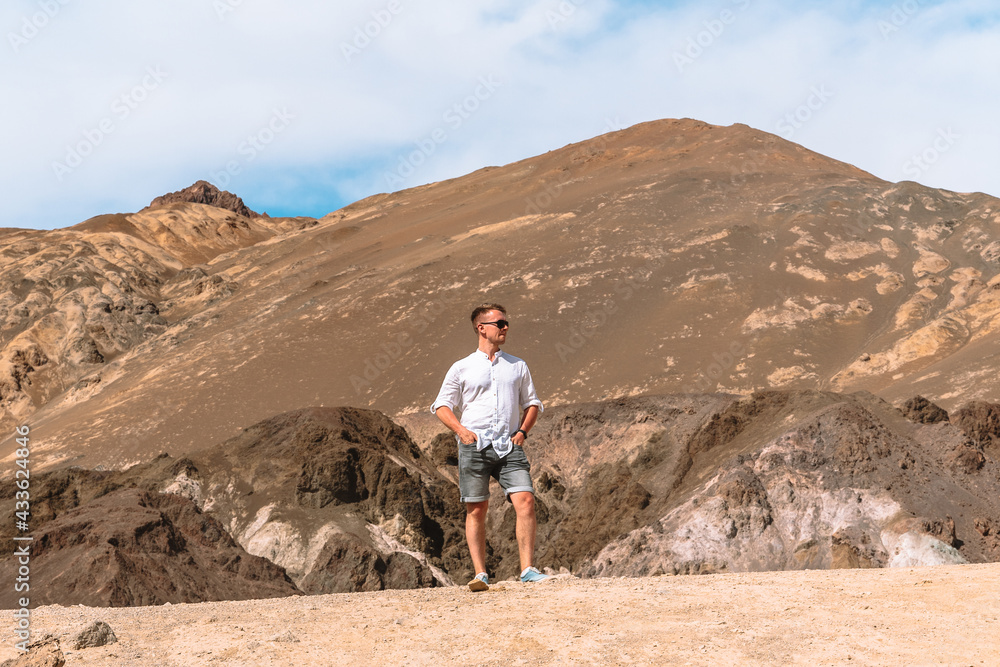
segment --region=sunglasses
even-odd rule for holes
[[[482,322],[479,324],[488,325],[496,325],[498,329],[503,329],[508,327],[510,323],[506,320],[500,320],[492,322]]]

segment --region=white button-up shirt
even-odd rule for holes
[[[498,351],[491,362],[487,354],[477,349],[474,353],[454,363],[448,371],[438,395],[430,409],[433,414],[440,407],[446,406],[453,410],[463,426],[476,434],[478,451],[492,445],[499,456],[504,457],[512,448],[511,436],[518,429],[521,412],[533,404],[542,412],[543,406],[536,393],[526,363],[520,358]]]

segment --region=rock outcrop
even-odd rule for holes
[[[228,191],[221,191],[215,186],[202,179],[182,190],[157,197],[151,202],[147,209],[155,208],[177,203],[194,203],[207,205],[231,211],[246,218],[258,218],[262,216],[248,208],[240,197]]]
[[[74,650],[79,650],[89,648],[94,648],[118,642],[118,638],[109,624],[103,621],[95,621],[76,634],[72,641],[72,646]]]
[[[330,593],[451,585],[450,572],[466,576],[462,510],[454,484],[436,471],[403,429],[378,412],[346,408],[312,408],[275,416],[208,450],[177,460],[164,453],[147,463],[121,471],[65,469],[37,475],[32,481],[32,572],[47,584],[32,602],[116,606],[280,596],[301,593]],[[15,571],[13,518],[0,529],[0,573]],[[14,486],[0,491],[13,507]]]
[[[982,447],[993,448],[1000,447],[1000,404],[977,401],[973,401],[955,412],[952,422],[973,441]]]
[[[906,401],[899,410],[909,419],[917,423],[928,424],[949,421],[949,413],[922,396],[917,396]]]
[[[994,517],[1000,512],[997,457],[926,405],[917,413],[938,415],[932,419],[904,418],[900,411],[865,392],[848,395],[810,391],[769,391],[743,398],[724,395],[654,396],[546,409],[526,445],[535,474],[539,529],[539,564],[591,576],[640,576],[656,574],[813,568],[878,567],[1000,559]],[[490,565],[499,577],[512,576],[518,569],[513,510],[496,493],[491,504]],[[436,450],[436,437],[421,415],[403,419],[413,430],[425,432],[422,447]]]
[[[440,475],[400,426],[376,411],[348,408],[312,408],[279,415],[254,425],[215,448],[191,455],[198,468],[198,493],[204,507],[218,517],[251,553],[259,554],[283,566],[305,593],[328,593],[446,585],[453,582],[447,573],[464,572],[464,513],[454,484]]]
[[[537,565],[592,576],[825,568],[889,567],[1000,560],[1000,461],[984,436],[977,440],[950,421],[917,418],[871,395],[782,390],[741,397],[722,394],[653,396],[548,408],[537,423],[525,448],[532,462],[538,527]],[[464,511],[456,489],[455,441],[429,413],[400,418],[419,440],[379,412],[354,408],[311,408],[274,415],[216,446],[176,459],[166,454],[124,471],[65,469],[33,477],[34,571],[47,582],[44,600],[112,605],[248,596],[330,593],[449,585],[471,577],[464,535]],[[493,578],[508,579],[519,572],[514,510],[494,484],[488,524],[488,567]],[[11,568],[12,518],[0,526],[1,574]],[[954,415],[975,415],[988,431],[990,406],[955,410]],[[916,400],[918,417],[932,411]]]
[[[989,560],[996,557],[993,545],[979,537],[969,513],[996,513],[1000,507],[981,487],[998,472],[997,460],[984,458],[955,428],[941,422],[915,428],[897,416],[893,408],[873,397],[860,394],[844,396],[811,392],[760,393],[736,401],[709,422],[739,424],[725,440],[714,439],[716,449],[692,458],[696,463],[668,502],[659,504],[658,518],[605,545],[588,563],[577,566],[592,576],[816,568],[900,566]],[[698,466],[699,457],[710,465]]]
[[[10,659],[0,663],[0,667],[63,667],[66,663],[66,658],[61,648],[58,638],[51,636],[47,636],[32,642],[27,647],[27,651],[16,658]]]
[[[34,532],[31,547],[32,583],[31,596],[32,604],[82,604],[90,606],[129,606],[288,596],[300,593],[281,568],[263,558],[250,555],[235,543],[217,520],[199,511],[192,501],[174,494],[158,494],[132,488],[112,492],[60,514]],[[0,571],[13,578],[17,562],[12,558],[0,564]]]

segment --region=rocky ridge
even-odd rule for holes
[[[373,410],[315,408],[283,414],[245,429],[241,435],[208,450],[177,459],[163,453],[151,462],[120,471],[64,469],[35,476],[32,487],[33,571],[46,583],[36,602],[109,606],[158,604],[308,593],[315,594],[453,585],[448,572],[462,572],[464,557],[464,517],[455,486],[438,474],[402,428]],[[16,566],[11,545],[2,549],[0,573]],[[15,487],[0,491],[12,507]],[[2,535],[12,537],[14,528],[0,528]]]
[[[160,480],[183,471],[184,464],[163,455],[148,463],[123,472],[76,469],[66,469],[32,477],[32,524],[31,567],[33,581],[45,581],[45,585],[33,585],[30,591],[33,604],[80,604],[92,606],[127,606],[272,597],[301,594],[282,568],[263,558],[251,555],[238,545],[220,522],[183,495],[159,493]],[[3,549],[0,570],[12,575],[16,565],[12,546]],[[0,597],[0,606],[14,608],[14,594],[12,590]],[[12,506],[15,489],[5,487],[0,494]],[[13,527],[2,531],[12,545]]]
[[[278,597],[302,593],[279,567],[268,560],[245,553],[215,519],[198,511],[194,504],[181,496],[126,489],[108,494],[58,516],[35,533],[32,551],[32,574],[44,583],[31,598],[35,604],[84,604],[90,606],[138,606],[220,600]]]
[[[216,448],[191,455],[196,467],[204,472],[194,478],[189,494],[220,519],[250,552],[266,557],[285,568],[304,592],[321,593],[452,585],[448,572],[461,571],[464,554],[464,516],[455,486],[438,474],[402,428],[376,411],[342,408],[311,408],[276,416],[255,425]],[[188,477],[175,480],[169,489],[185,492]]]
[[[7,427],[51,403],[66,407],[88,399],[132,357],[147,352],[152,340],[169,340],[181,330],[198,323],[195,315],[239,289],[238,283],[223,275],[207,273],[205,263],[229,252],[252,245],[299,226],[298,220],[252,220],[210,205],[177,203],[133,214],[102,215],[67,229],[54,231],[10,230],[0,237],[0,282],[5,288],[0,299],[0,422]]]
[[[741,397],[721,394],[653,396],[551,408],[543,413],[526,448],[533,463],[539,531],[537,562],[548,569],[589,577],[830,568],[872,568],[1000,560],[998,465],[993,404],[962,411],[961,428],[949,418],[927,423],[870,395],[780,390]],[[41,546],[33,561],[49,583],[46,601],[111,605],[215,599],[252,595],[312,594],[446,586],[470,578],[463,532],[464,514],[456,489],[455,439],[430,422],[431,415],[413,415],[403,420],[417,438],[378,412],[353,408],[311,408],[275,416],[216,446],[178,459],[165,455],[125,471],[59,470],[37,477],[33,518]],[[488,566],[493,578],[508,579],[519,573],[512,509],[495,486],[489,515]],[[11,544],[12,516],[0,529],[0,544]],[[0,573],[14,567],[7,548]],[[95,588],[93,572],[106,572],[104,582]],[[916,399],[925,412],[939,409]]]
[[[899,410],[870,394],[777,390],[744,397],[725,395],[654,396],[553,408],[544,412],[526,447],[533,464],[539,522],[539,563],[585,576],[619,576],[850,567],[889,567],[936,563],[991,562],[1000,558],[1000,543],[995,526],[1000,507],[994,491],[1000,474],[996,449],[982,446],[980,432],[998,433],[982,412],[959,428],[946,421],[930,424],[911,421]],[[514,515],[497,490],[491,502],[491,561],[500,577],[512,576],[519,570],[512,535]],[[423,421],[422,448],[448,448],[455,441],[447,435],[431,436],[434,427],[419,415],[402,420],[413,431]]]

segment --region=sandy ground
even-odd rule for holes
[[[592,580],[562,578],[534,585],[502,581],[483,594],[457,588],[316,596],[266,600],[115,609],[49,606],[33,611],[32,632],[60,635],[68,665],[424,665],[785,665],[1000,665],[1000,564],[885,570],[810,571]],[[110,624],[120,640],[116,645],[72,651],[69,640],[80,628],[99,618]],[[16,655],[12,639],[0,650],[0,660]]]

